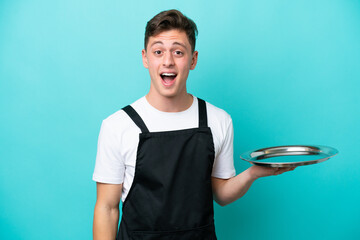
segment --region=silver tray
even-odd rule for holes
[[[331,147],[315,145],[290,145],[288,146],[279,146],[259,149],[246,152],[241,154],[240,158],[253,164],[261,166],[272,167],[292,167],[315,164],[325,161],[334,156],[338,153],[338,150]]]

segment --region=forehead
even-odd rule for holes
[[[190,44],[187,36],[185,32],[183,31],[177,30],[176,29],[172,30],[164,31],[154,36],[149,37],[148,47],[150,47],[155,44],[171,45],[177,42],[182,44],[188,47],[190,47]]]

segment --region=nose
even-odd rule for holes
[[[167,52],[164,54],[163,61],[163,66],[167,67],[175,65],[174,64],[174,60],[171,52]]]

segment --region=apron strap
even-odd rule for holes
[[[141,129],[142,133],[146,133],[149,132],[149,131],[144,122],[137,112],[129,105],[123,108],[123,109],[129,116],[140,129]],[[208,127],[207,119],[207,115],[206,102],[203,100],[199,98],[198,98],[199,118],[199,127]]]
[[[199,127],[208,127],[207,119],[207,115],[206,102],[203,100],[199,98],[198,99],[199,115]]]
[[[144,122],[137,112],[129,105],[123,108],[123,109],[129,116],[140,129],[141,129],[142,133],[146,133],[149,132],[149,131]]]

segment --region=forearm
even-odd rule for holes
[[[213,178],[213,190],[215,201],[222,206],[226,205],[238,199],[244,195],[248,190],[254,181],[259,178],[269,176],[278,175],[295,169],[295,167],[274,168],[270,167],[265,167],[253,165],[249,168],[235,177],[228,179],[219,179]]]
[[[252,184],[256,179],[253,175],[250,174],[251,169],[250,168],[232,178],[224,180],[219,181],[218,184],[214,190],[214,196],[215,200],[219,205],[224,206],[233,202],[242,197],[249,189]]]
[[[96,240],[113,240],[116,238],[117,230],[119,219],[119,207],[111,208],[97,204],[96,204],[94,213],[93,232],[93,239]]]

